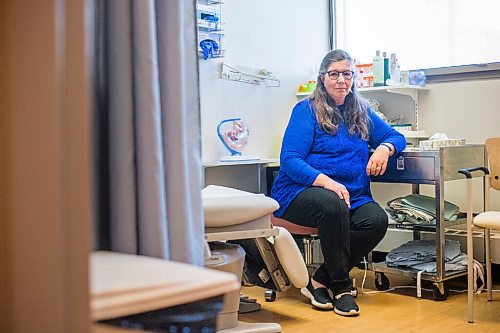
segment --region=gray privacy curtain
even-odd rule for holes
[[[98,155],[96,160],[98,200],[97,248],[121,252],[152,256],[199,265],[203,265],[204,238],[203,218],[201,202],[201,161],[198,76],[195,15],[195,0],[97,0],[96,13],[96,45],[95,73],[96,119]]]

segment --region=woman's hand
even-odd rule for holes
[[[375,150],[371,156],[366,167],[366,174],[375,176],[382,175],[385,173],[387,166],[387,162],[391,152],[388,147],[383,145],[379,145]]]
[[[350,208],[350,197],[349,193],[347,189],[344,185],[337,182],[333,180],[329,177],[323,174],[319,174],[313,184],[313,186],[315,186],[322,187],[335,193],[339,196],[339,198],[344,200],[349,208]]]

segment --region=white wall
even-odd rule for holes
[[[500,136],[500,113],[498,109],[500,106],[500,80],[477,80],[475,81],[459,82],[435,84],[429,86],[430,90],[422,95],[420,102],[420,108],[423,110],[420,113],[420,124],[431,134],[437,132],[445,132],[450,138],[465,138],[468,143],[483,143],[486,138],[493,136]]]
[[[430,135],[438,132],[447,134],[451,138],[463,138],[468,143],[479,144],[484,143],[486,138],[500,136],[500,113],[498,109],[500,104],[500,80],[492,79],[461,82],[454,82],[428,85],[429,90],[419,94],[419,121],[420,129],[426,131]],[[445,199],[458,205],[465,211],[465,181],[458,180],[445,183]],[[372,187],[375,197],[383,203],[396,196],[408,194],[409,186],[405,185],[391,185],[390,191],[387,190],[387,185],[373,184]],[[479,179],[474,179],[474,211],[480,211],[482,207],[481,194],[482,185]],[[492,204],[491,208],[500,210],[500,195],[492,192]],[[422,186],[421,194],[434,196],[434,186]]]
[[[282,135],[288,121],[291,109],[297,101],[295,94],[300,84],[316,78],[320,61],[328,49],[328,2],[324,0],[226,0],[222,6],[222,20],[225,24],[226,37],[225,42],[226,57],[216,59],[200,60],[200,81],[202,132],[202,154],[204,163],[218,161],[222,155],[228,154],[216,136],[216,124],[224,118],[241,117],[247,124],[250,130],[249,144],[243,153],[247,155],[259,155],[263,158],[278,158]],[[280,87],[274,88],[219,79],[221,61],[230,65],[266,69],[280,79]]]
[[[247,122],[251,131],[250,142],[244,153],[250,155],[259,155],[264,158],[278,158],[282,135],[287,123],[291,109],[297,101],[295,94],[299,84],[315,78],[319,63],[328,49],[328,9],[327,0],[291,1],[241,0],[226,0],[222,7],[222,17],[226,25],[226,57],[200,61],[203,162],[214,162],[227,153],[217,138],[215,129],[218,122],[224,118],[241,117]],[[483,143],[487,137],[500,136],[500,112],[496,109],[500,104],[500,80],[475,81],[434,84],[428,86],[429,91],[419,93],[419,128],[430,134],[442,131],[452,138],[465,138],[468,143]],[[281,80],[281,86],[276,89],[219,79],[221,61],[229,64],[268,69]],[[395,196],[406,195],[411,190],[409,185],[396,184],[390,185],[372,184],[374,195],[381,204]],[[465,187],[463,181],[445,182],[445,199],[457,204],[465,209]],[[393,97],[381,97],[382,101],[394,99],[398,108],[406,101],[411,104],[409,97],[391,94]],[[422,186],[422,194],[433,195],[434,189],[430,186]],[[493,195],[493,208],[500,209],[500,196]],[[481,202],[479,194],[474,200],[474,210],[480,210]],[[475,180],[475,191],[480,194],[481,184]]]
[[[428,93],[424,95],[421,101],[422,112],[420,119],[422,126],[431,134],[437,132],[444,132],[451,138],[465,138],[468,143],[484,143],[486,138],[500,136],[500,113],[498,109],[500,105],[500,80],[479,80],[473,81],[438,84],[431,85]],[[465,210],[465,186],[463,181],[454,181],[445,184],[445,199],[449,200],[460,205]],[[474,208],[478,212],[481,208],[481,183],[476,180],[474,189],[475,193]],[[493,193],[492,198],[492,208],[500,211],[500,195]]]

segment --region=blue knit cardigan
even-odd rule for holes
[[[289,205],[300,192],[312,185],[317,176],[321,173],[346,186],[350,194],[351,210],[373,200],[370,189],[370,178],[365,171],[369,156],[370,147],[375,149],[383,142],[392,143],[395,149],[395,154],[405,149],[406,143],[404,136],[385,123],[372,109],[368,107],[368,115],[370,119],[369,132],[369,140],[365,141],[358,135],[349,135],[347,126],[341,122],[336,135],[331,135],[322,130],[317,121],[313,105],[309,98],[299,102],[294,108],[284,136],[280,157],[280,169],[272,188],[271,197],[278,201],[280,207],[274,214],[278,217],[282,216]],[[339,106],[341,113],[343,113],[343,106]]]

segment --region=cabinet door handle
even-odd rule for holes
[[[397,170],[402,171],[405,169],[404,164],[404,158],[405,157],[401,156],[397,158]]]

